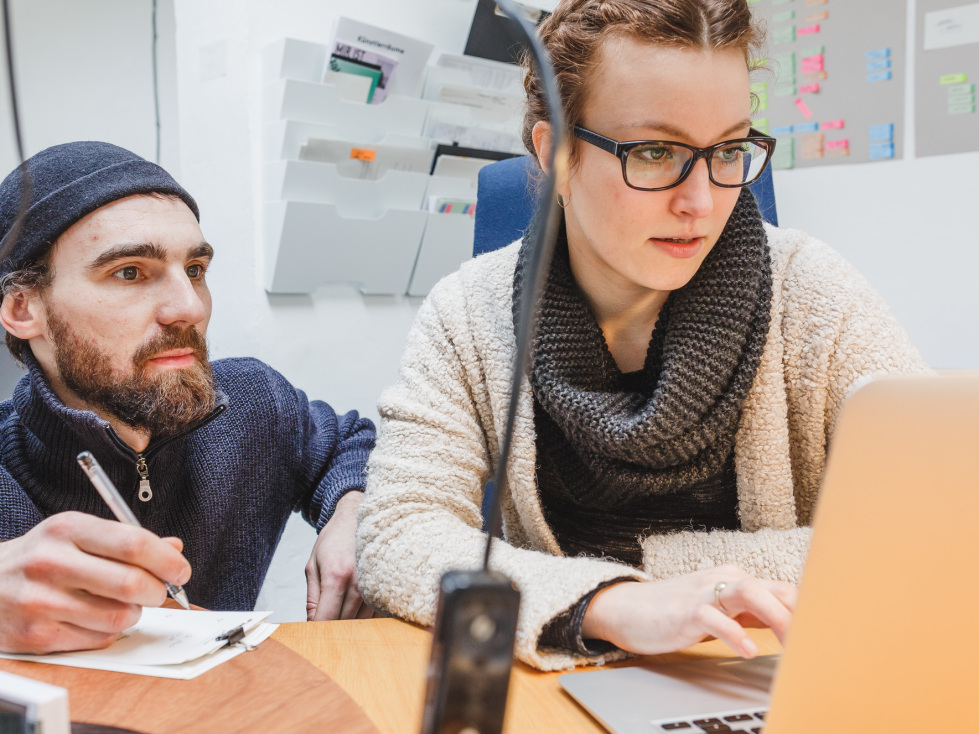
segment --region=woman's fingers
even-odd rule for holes
[[[794,599],[791,594],[752,578],[747,578],[729,583],[719,595],[719,600],[728,614],[734,617],[741,617],[744,624],[750,625],[756,620],[763,626],[771,628],[783,645],[792,617],[791,605],[794,606]]]
[[[757,646],[744,629],[736,620],[728,616],[712,604],[704,604],[699,607],[694,615],[694,620],[704,635],[713,636],[727,644],[736,654],[749,659],[755,657],[758,653]]]

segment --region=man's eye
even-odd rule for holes
[[[188,276],[193,279],[198,279],[203,276],[205,271],[203,266],[199,264],[195,264],[188,267],[186,270]]]
[[[139,275],[139,269],[134,266],[127,266],[113,273],[114,276],[125,280],[132,281],[136,280]]]

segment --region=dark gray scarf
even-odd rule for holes
[[[752,194],[745,188],[721,236],[688,285],[671,293],[662,309],[650,345],[646,370],[650,383],[640,390],[622,389],[622,377],[594,317],[572,276],[563,227],[543,297],[535,340],[531,382],[538,405],[557,426],[587,474],[565,483],[575,506],[604,512],[633,505],[649,496],[684,492],[722,474],[732,455],[741,408],[754,379],[766,341],[772,297],[771,267],[766,235]],[[519,253],[514,279],[514,311],[524,284],[524,268],[529,252],[526,237]]]

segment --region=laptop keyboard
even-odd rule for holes
[[[691,719],[683,719],[671,721],[660,720],[652,722],[655,731],[664,732],[678,732],[678,734],[702,734],[706,732],[727,732],[733,734],[761,734],[766,711],[752,711],[736,712],[707,718]]]

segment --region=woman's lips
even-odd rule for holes
[[[650,238],[650,242],[655,246],[673,257],[680,258],[689,258],[693,257],[699,253],[704,244],[705,240],[703,236],[688,238],[672,238],[666,239]]]

